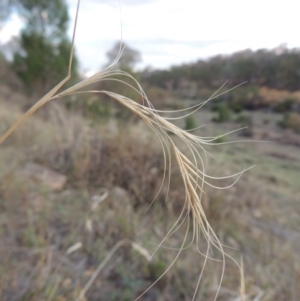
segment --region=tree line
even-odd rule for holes
[[[229,56],[221,55],[215,56],[208,60],[199,60],[194,63],[181,65],[172,67],[168,70],[157,70],[144,74],[144,79],[148,82],[159,87],[174,90],[180,89],[185,82],[194,83],[200,88],[209,88],[214,89],[220,87],[225,81],[229,80],[228,84],[232,87],[245,81],[247,81],[249,85],[264,86],[275,89],[293,91],[300,90],[300,49],[289,49],[281,47],[274,50],[261,49],[257,51],[245,50]]]
[[[141,60],[141,54],[127,45],[116,67],[128,72],[143,82],[150,99],[156,107],[163,107],[163,103],[175,98],[206,98],[228,80],[227,87],[233,87],[247,81],[246,85],[222,96],[219,100],[228,102],[231,107],[238,111],[242,108],[253,109],[272,106],[278,111],[289,111],[294,110],[296,101],[299,109],[300,97],[295,91],[300,91],[300,49],[288,49],[283,46],[273,50],[261,49],[257,51],[246,50],[230,55],[219,55],[207,60],[199,60],[193,63],[174,66],[166,70],[151,70],[147,69],[138,73],[133,71],[135,64]],[[68,8],[65,0],[1,0],[0,5],[0,31],[12,13],[17,13],[22,19],[24,24],[17,42],[16,52],[14,51],[11,66],[23,83],[28,93],[44,95],[63,78],[67,75],[71,43],[67,33],[69,22]],[[104,82],[95,88],[110,90],[121,93],[139,102],[141,98],[119,82]],[[108,64],[114,61],[120,48],[118,41],[107,54]],[[79,75],[79,64],[75,53],[72,70],[72,79],[76,80]],[[93,105],[91,110],[96,110]]]

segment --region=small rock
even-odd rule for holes
[[[38,182],[40,182],[44,185],[53,190],[61,190],[65,185],[67,181],[67,177],[48,168],[38,164],[32,163],[27,163],[24,168],[21,172],[24,175],[29,177]]]
[[[124,189],[120,187],[116,186],[112,188],[111,193],[111,197],[118,200],[119,201],[128,201],[130,198],[128,192]]]
[[[127,191],[120,187],[117,186],[113,187],[109,194],[110,200],[110,206],[112,209],[117,208],[119,208],[121,205],[124,209],[126,206],[130,206],[131,207],[130,197]]]

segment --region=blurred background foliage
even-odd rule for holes
[[[95,281],[86,295],[86,300],[132,300],[145,290],[170,264],[182,242],[184,231],[179,230],[166,241],[167,249],[162,248],[151,260],[149,255],[173,225],[180,213],[185,196],[180,172],[175,163],[167,167],[167,175],[171,176],[171,187],[164,181],[164,156],[159,141],[139,119],[109,98],[98,93],[87,93],[74,96],[49,104],[20,127],[0,148],[0,300],[36,301],[41,300],[56,301],[75,300],[100,263],[116,244],[124,239],[134,241],[138,247],[125,246],[120,248]],[[136,65],[143,57],[125,41],[123,55],[114,68],[117,73],[120,68],[140,82],[154,107],[161,110],[185,109],[208,99],[228,80],[221,93],[246,81],[246,83],[207,102],[201,110],[173,123],[202,137],[217,137],[214,147],[206,146],[212,156],[207,156],[208,165],[205,170],[212,176],[224,177],[256,164],[256,168],[246,173],[235,186],[225,191],[204,187],[207,194],[203,200],[203,206],[209,221],[229,254],[238,261],[243,256],[245,271],[246,292],[248,299],[265,301],[300,300],[299,234],[300,230],[299,178],[300,162],[300,50],[281,46],[274,50],[242,51],[229,55],[219,55],[211,58],[160,70],[151,69],[137,70]],[[0,5],[0,30],[6,25],[12,12],[21,16],[24,23],[19,36],[13,41],[10,56],[7,49],[0,50],[0,135],[4,132],[25,110],[66,76],[71,45],[67,33],[69,19],[67,3],[62,0],[1,0]],[[140,300],[191,300],[199,275],[205,262],[198,252],[206,253],[207,247],[203,239],[198,249],[194,245],[183,252],[171,270]],[[196,300],[214,300],[220,278],[222,265],[208,260]],[[218,300],[239,300],[240,274],[234,262],[227,259],[225,276]],[[90,89],[112,91],[142,103],[140,95],[121,82],[125,77],[119,74],[116,81],[104,81],[96,84]],[[49,184],[23,173],[29,163],[66,180],[59,190],[54,190]],[[81,73],[79,61],[75,53],[70,84],[87,76]],[[105,67],[113,62],[120,48],[120,42],[116,42],[108,52]],[[228,137],[222,135],[241,127],[247,128]],[[149,206],[160,187],[162,192],[149,210]],[[79,241],[82,245],[76,251],[68,252]],[[247,140],[247,142],[223,145],[234,140]],[[225,186],[232,184],[224,178],[218,184]],[[189,114],[187,110],[171,117]],[[273,141],[274,143],[258,143],[254,141]],[[128,78],[128,83],[134,85],[134,80]],[[189,152],[184,145],[179,145],[184,151]],[[193,238],[190,230],[187,238]]]
[[[9,14],[13,11],[21,17],[24,23],[23,28],[17,41],[18,45],[13,54],[12,68],[24,84],[25,91],[31,95],[35,95],[36,97],[40,97],[46,93],[68,74],[68,67],[71,44],[67,35],[67,31],[69,24],[68,8],[66,4],[63,0],[55,0],[51,1],[43,0],[23,0],[21,1],[15,0],[13,1],[7,1],[3,3],[3,10],[6,11],[5,18],[2,17],[2,22],[8,19]],[[78,77],[78,61],[75,54],[73,62],[72,71],[73,81]]]

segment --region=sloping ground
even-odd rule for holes
[[[175,165],[172,171],[172,181],[168,203],[164,202],[167,191],[167,183],[163,186],[161,195],[151,208],[147,210],[163,178],[163,154],[157,141],[141,124],[117,126],[113,120],[106,124],[92,126],[80,116],[70,115],[57,105],[48,106],[48,115],[34,115],[6,141],[0,148],[0,300],[76,300],[89,280],[94,280],[84,300],[133,300],[162,274],[175,257],[184,237],[185,227],[181,228],[165,242],[164,246],[151,258],[151,254],[175,222],[184,200],[184,194],[179,173]],[[216,159],[209,159],[209,174],[223,176],[257,163],[256,168],[246,173],[235,186],[228,190],[207,190],[206,213],[211,224],[223,244],[229,246],[224,250],[239,262],[243,255],[247,300],[280,301],[285,300],[298,301],[300,297],[299,235],[300,231],[299,175],[300,161],[299,149],[293,146],[271,144],[242,143],[210,148]],[[173,267],[141,300],[191,300],[205,261],[194,244],[181,254]],[[44,166],[67,177],[67,184],[59,191],[55,191],[38,181],[33,181],[21,171],[30,162]],[[200,285],[196,300],[213,300],[221,278],[222,264],[208,259]],[[218,300],[239,300],[240,273],[235,263],[227,257],[226,270]],[[5,101],[0,101],[0,126],[1,134],[20,114],[20,110]],[[198,134],[210,135],[213,131],[219,134],[233,126],[232,124],[199,129]],[[199,251],[206,254],[207,246],[203,238],[199,244]],[[204,112],[197,120],[209,124],[208,113]],[[220,254],[214,249],[214,256],[221,259]],[[189,231],[187,246],[193,236]]]

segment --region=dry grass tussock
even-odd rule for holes
[[[235,184],[245,170],[230,176],[222,177],[214,177],[206,173],[207,165],[207,159],[210,155],[204,146],[214,145],[216,140],[221,137],[199,137],[174,125],[171,120],[187,117],[203,107],[205,103],[218,95],[219,90],[206,101],[188,109],[164,112],[154,108],[138,82],[129,74],[120,70],[115,70],[114,66],[121,56],[123,48],[121,43],[118,55],[113,63],[103,70],[65,90],[58,92],[70,78],[70,71],[67,77],[42,98],[10,127],[0,138],[1,144],[29,117],[48,102],[72,95],[83,93],[95,93],[107,95],[113,100],[128,108],[131,112],[139,117],[155,134],[162,147],[164,162],[160,163],[164,170],[162,183],[153,199],[153,203],[161,191],[165,182],[168,188],[171,182],[171,174],[166,171],[171,169],[174,163],[172,159],[174,158],[179,168],[185,191],[185,198],[183,206],[178,218],[156,249],[153,254],[154,255],[157,249],[164,246],[165,241],[183,227],[186,226],[185,234],[182,243],[173,260],[153,284],[139,296],[136,300],[144,294],[168,272],[178,258],[182,251],[195,243],[198,247],[203,236],[207,244],[207,249],[204,253],[199,250],[199,254],[205,256],[205,262],[211,258],[212,251],[220,252],[223,264],[220,281],[214,299],[218,296],[224,273],[226,257],[233,258],[225,252],[222,244],[215,233],[209,222],[203,209],[202,203],[205,196],[204,187],[210,187],[223,190]],[[142,105],[124,96],[108,91],[82,90],[95,83],[108,80],[121,82],[139,93],[143,100]],[[89,171],[88,177],[96,178],[97,172],[97,165],[92,169],[87,166],[93,162],[90,157],[80,158],[85,164],[76,167],[76,160],[73,160],[72,167],[78,170],[72,174],[81,178],[83,174]],[[212,184],[219,180],[222,182],[225,178],[232,179],[232,183],[222,187]],[[92,143],[77,143],[91,148],[90,155],[97,146],[97,140]],[[205,265],[204,263],[192,300],[195,300]],[[188,153],[184,153],[177,145],[176,140],[183,144]],[[165,117],[165,113],[169,116],[173,113],[182,113],[181,117]],[[191,225],[193,234],[188,242],[188,232]],[[73,50],[72,46],[70,57],[69,71],[71,69]],[[114,149],[108,148],[108,156],[112,154]],[[73,41],[72,45],[74,45],[76,26],[75,22]],[[92,141],[84,135],[79,139]],[[133,183],[139,179],[131,178]],[[124,80],[115,77],[123,76]],[[53,164],[57,159],[52,157]],[[242,267],[237,264],[242,272]],[[168,200],[168,192],[165,199]],[[120,179],[125,176],[121,174]],[[76,158],[81,157],[77,154]],[[130,167],[127,172],[130,173]]]

